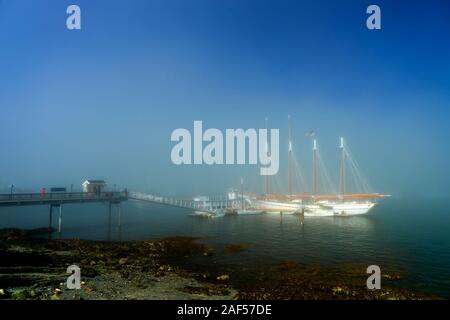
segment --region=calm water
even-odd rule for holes
[[[361,263],[366,265],[377,264],[382,268],[393,268],[405,272],[405,277],[400,283],[408,288],[450,297],[450,213],[446,201],[432,200],[410,202],[399,199],[388,199],[381,202],[368,216],[350,217],[339,217],[305,218],[302,225],[300,217],[289,215],[270,214],[209,219],[188,216],[188,210],[167,207],[132,201],[123,204],[121,239],[125,240],[152,239],[166,236],[181,235],[206,237],[209,244],[218,247],[228,243],[253,243],[248,249],[235,255],[218,255],[216,259],[227,260],[221,262],[240,264],[274,263],[286,260],[327,265],[333,265],[337,263]],[[102,204],[75,204],[63,206],[63,237],[105,240],[108,236],[108,207]],[[45,206],[30,207],[0,208],[0,228],[10,227],[33,228],[47,226],[49,207]],[[113,211],[112,239],[118,239],[117,220],[117,212]],[[57,223],[57,214],[54,213],[54,227]]]

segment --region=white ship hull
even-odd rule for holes
[[[255,200],[257,201],[252,201],[252,205],[259,210],[267,212],[284,213],[292,213],[301,212],[304,206],[300,203],[288,202],[284,202],[265,200]]]

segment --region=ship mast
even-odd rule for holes
[[[289,137],[288,156],[288,195],[291,196],[292,194],[292,135],[291,128],[290,115],[288,115],[288,129]]]
[[[345,155],[344,138],[342,137],[341,136],[340,141],[341,156],[340,171],[340,195],[343,199],[345,192]]]
[[[241,178],[241,182],[240,180],[241,184],[241,209],[244,210],[244,180],[242,176]]]
[[[312,173],[312,193],[314,197],[317,193],[317,142],[315,138],[313,141],[313,154]]]
[[[269,175],[265,175],[265,195],[266,199],[268,198],[269,190]],[[269,154],[268,143],[266,139],[266,152],[268,156]],[[265,120],[266,127],[267,133],[268,131],[267,117]]]

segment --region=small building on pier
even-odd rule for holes
[[[104,188],[106,185],[105,181],[103,180],[87,180],[82,183],[83,190],[84,192],[95,193],[101,193]]]

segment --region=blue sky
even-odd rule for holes
[[[281,155],[280,185],[286,185],[287,114],[292,115],[296,155],[305,175],[309,179],[311,142],[305,138],[305,132],[314,129],[317,133],[323,157],[332,176],[337,176],[338,136],[345,136],[370,183],[377,192],[449,196],[450,184],[449,164],[450,74],[450,5],[448,1],[199,1],[56,1],[46,0],[24,1],[0,0],[0,132],[1,138],[0,187],[6,188],[11,182],[23,188],[38,188],[45,186],[79,184],[86,178],[104,178],[110,183],[135,189],[167,193],[219,193],[239,183],[240,176],[244,176],[250,188],[260,191],[262,183],[257,167],[175,166],[170,162],[170,133],[177,128],[192,128],[193,120],[203,120],[206,127],[225,128],[256,128],[264,126],[264,118],[269,118],[269,127],[280,128]],[[77,3],[82,9],[82,31],[70,31],[65,28],[66,7]],[[370,31],[366,28],[366,7],[371,4],[380,5],[382,14],[382,30]]]

